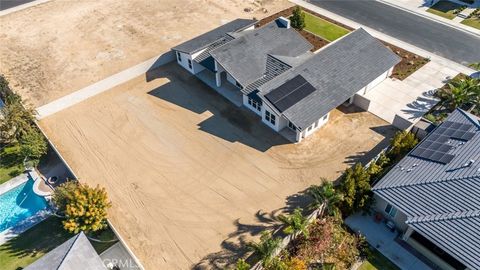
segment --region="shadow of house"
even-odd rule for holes
[[[197,114],[202,114],[208,111],[212,116],[198,124],[198,128],[203,131],[230,142],[238,142],[256,149],[263,152],[276,145],[289,144],[290,142],[282,137],[262,123],[259,117],[245,108],[237,107],[192,75],[178,67],[175,63],[149,71],[147,77],[151,80],[158,78],[166,78],[169,82],[148,92],[148,94],[188,110]]]
[[[370,129],[383,136],[385,136],[383,140],[377,144],[371,150],[367,152],[363,151],[362,152],[358,152],[354,155],[346,156],[344,163],[352,166],[357,163],[366,164],[374,158],[384,149],[390,145],[390,141],[398,130],[392,125],[382,125],[384,126],[371,127]]]

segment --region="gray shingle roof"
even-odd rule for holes
[[[443,164],[416,157],[409,154],[405,157],[376,184],[373,189],[374,193],[389,202],[407,215],[407,224],[466,265],[472,269],[480,269],[480,235],[478,231],[480,227],[480,122],[478,118],[461,110],[457,109],[446,120],[473,126],[468,131],[475,133],[474,137],[466,142],[450,139],[450,144],[456,146],[447,153],[455,156],[452,161],[447,164]],[[417,147],[425,146],[424,142],[435,133],[434,129]],[[465,165],[471,160],[475,161],[470,166]]]
[[[316,88],[314,92],[282,113],[300,129],[306,128],[328,112],[340,105],[357,92],[399,62],[400,58],[387,48],[379,41],[360,28],[326,47],[302,63],[263,85],[259,87],[260,94],[264,95],[296,76],[301,75],[312,85]]]
[[[200,50],[206,47],[212,43],[224,37],[226,33],[231,32],[235,32],[248,27],[256,23],[256,20],[242,19],[237,19],[232,21],[210,31],[194,38],[172,48],[173,50],[180,51],[186,53],[191,54]]]
[[[25,270],[82,270],[86,269],[93,270],[106,270],[106,268],[98,255],[83,232],[81,232],[49,252],[39,259],[25,268]]]
[[[209,52],[221,66],[243,86],[246,86],[261,78],[264,74],[266,70],[268,55],[297,56],[303,54],[311,49],[312,45],[307,41],[294,29],[281,27],[275,21],[257,29],[240,33],[236,35],[235,39]]]

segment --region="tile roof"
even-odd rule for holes
[[[25,268],[25,270],[82,270],[86,269],[93,270],[107,270],[99,256],[83,232],[81,232],[60,245],[49,252],[36,261]]]
[[[203,49],[212,43],[224,37],[226,33],[231,32],[235,32],[248,27],[256,23],[256,20],[242,19],[236,19],[199,36],[196,37],[172,48],[172,50],[180,51],[186,53],[191,54]]]
[[[327,46],[312,56],[307,58],[300,64],[258,88],[261,95],[265,95],[296,76],[301,75],[312,85],[316,88],[314,92],[282,113],[300,129],[306,128],[333,109],[340,105],[357,92],[399,62],[400,58],[387,48],[379,41],[360,28]]]
[[[472,269],[480,269],[480,235],[478,231],[480,227],[480,120],[474,116],[461,110],[457,109],[445,120],[459,123],[471,125],[469,132],[474,132],[475,136],[466,142],[450,138],[449,143],[453,147],[448,153],[455,156],[447,165],[413,156],[409,153],[376,184],[373,189],[374,193],[389,202],[407,215],[407,224],[466,265]],[[443,125],[440,125],[415,147],[420,147]]]
[[[301,55],[309,51],[313,46],[306,40],[293,28],[285,28],[273,21],[260,28],[249,31],[242,32],[235,35],[235,39],[215,49],[210,51],[210,55],[233,77],[244,87],[260,79],[265,73],[267,69],[267,61],[269,55],[296,56]]]

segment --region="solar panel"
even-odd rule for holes
[[[289,108],[316,90],[307,80],[300,75],[296,76],[279,87],[275,89],[266,95],[264,96],[281,112],[282,112]]]

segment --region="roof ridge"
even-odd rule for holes
[[[81,235],[82,233],[83,235],[83,231],[82,231],[79,233],[75,236],[74,236],[75,238],[72,243],[69,247],[67,251],[64,254],[64,256],[62,256],[62,259],[57,268],[57,269],[61,269],[60,268],[73,247]]]
[[[475,209],[477,210],[469,210],[459,211],[444,213],[417,216],[410,218],[405,222],[408,224],[413,224],[431,222],[456,219],[472,218],[476,217],[480,217],[480,209]]]
[[[476,127],[480,129],[480,119],[476,118],[475,120],[476,116],[459,108],[456,109],[456,110],[463,114],[467,119],[473,123]]]

